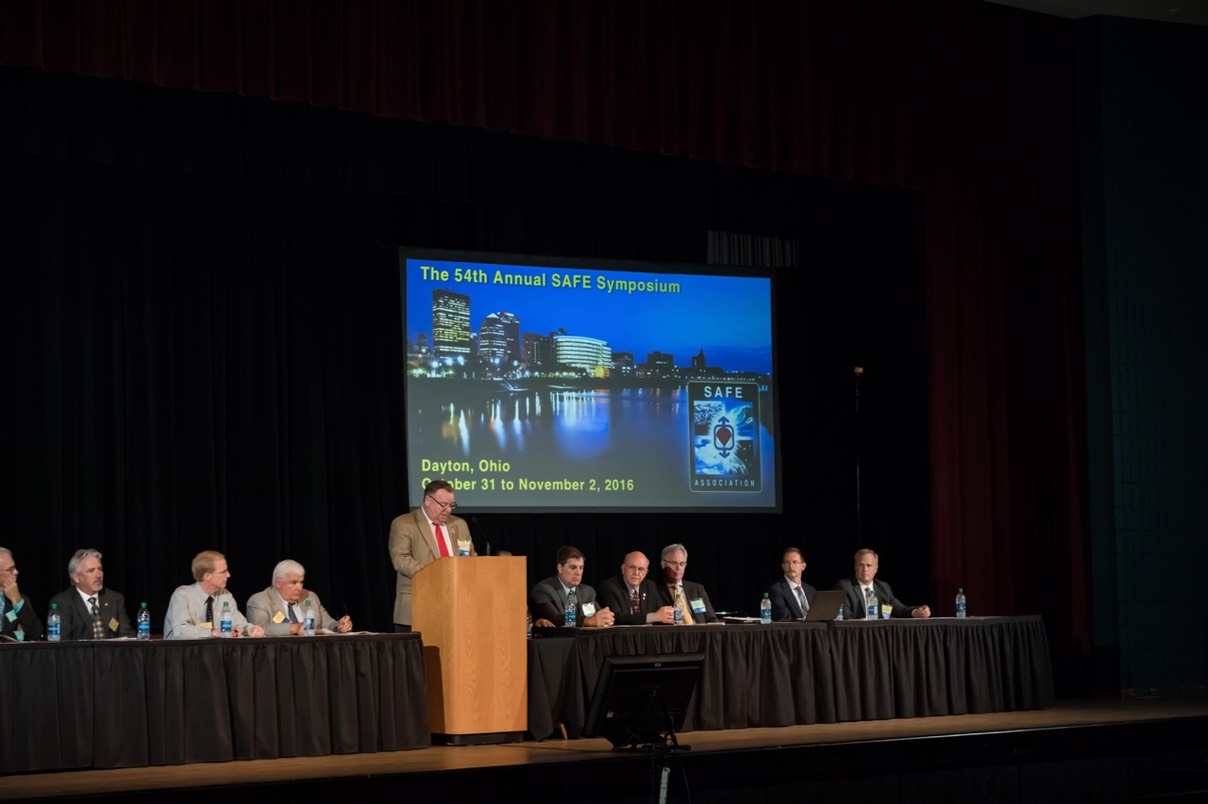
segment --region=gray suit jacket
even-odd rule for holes
[[[74,586],[55,595],[50,602],[57,603],[61,618],[61,640],[93,640],[92,623],[92,614]],[[97,596],[101,619],[104,629],[104,638],[125,637],[135,637],[135,631],[128,618],[123,595],[105,587]]]
[[[389,534],[389,552],[393,566],[397,574],[393,623],[410,626],[412,622],[412,578],[414,573],[436,560],[440,555],[433,533],[426,517],[420,508],[393,519]],[[471,539],[471,555],[477,555],[473,545],[468,524],[458,517],[450,516],[445,526],[455,551],[458,539]]]
[[[248,599],[246,616],[249,622],[263,626],[266,636],[290,636],[290,619],[283,600],[274,587],[271,586],[262,591],[254,594]],[[316,614],[316,629],[337,630],[338,623],[323,606],[317,594],[304,588],[300,597],[298,606],[300,619],[306,599],[310,599]]]
[[[534,585],[531,592],[531,612],[534,620],[541,618],[548,619],[558,627],[563,627],[565,623],[565,612],[568,598],[559,579],[556,575],[545,579]],[[583,605],[587,603],[597,603],[595,589],[586,584],[580,584],[576,589],[576,596],[578,603],[576,611],[576,623],[581,626],[584,620]]]

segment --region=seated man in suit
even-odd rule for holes
[[[225,556],[218,551],[203,551],[194,557],[191,568],[195,583],[178,587],[171,596],[165,618],[164,639],[198,639],[223,636],[220,629],[222,610],[230,609],[233,637],[264,637],[263,627],[248,622],[225,586],[231,576]]]
[[[591,586],[581,583],[585,564],[583,553],[574,547],[564,546],[559,549],[556,561],[557,574],[537,583],[532,587],[530,606],[535,625],[543,627],[565,626],[565,610],[574,596],[576,625],[591,627],[606,627],[614,625],[614,614],[609,608],[600,606],[597,602],[595,591]]]
[[[663,582],[658,585],[661,600],[666,605],[681,609],[684,625],[720,622],[702,584],[683,580],[687,563],[687,549],[679,543],[666,546],[661,552],[661,564],[663,571]]]
[[[310,600],[315,616],[315,629],[344,633],[351,631],[352,623],[348,614],[337,620],[323,607],[318,594],[304,588],[305,569],[300,563],[286,558],[274,567],[271,586],[251,596],[247,603],[247,617],[249,621],[263,627],[267,636],[284,636],[301,634],[306,600]]]
[[[21,593],[17,582],[18,572],[11,552],[6,548],[0,547],[0,635],[16,641],[36,641],[43,637],[43,627],[31,601]]]
[[[773,621],[796,620],[804,620],[812,603],[816,589],[802,580],[803,572],[807,565],[799,548],[790,547],[783,552],[782,563],[783,577],[772,584],[767,591],[772,604],[772,617]]]
[[[57,603],[61,619],[61,639],[65,641],[99,639],[136,636],[128,618],[123,595],[105,587],[101,553],[94,549],[79,549],[69,561],[68,570],[73,586],[53,597],[50,603]]]
[[[614,614],[616,624],[637,625],[651,623],[673,624],[674,620],[674,607],[663,604],[656,584],[648,578],[649,560],[642,552],[634,551],[624,557],[620,574],[602,582],[597,591],[599,603],[609,608]]]
[[[886,583],[875,579],[879,564],[879,558],[873,550],[865,548],[858,551],[855,555],[854,577],[836,582],[835,589],[847,591],[847,598],[844,604],[844,618],[849,619],[867,619],[870,605],[878,615],[882,617],[885,606],[889,608],[893,617],[904,618],[908,617],[923,618],[929,617],[931,612],[928,605],[911,607],[896,598],[890,586]]]

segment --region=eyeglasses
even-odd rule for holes
[[[430,499],[443,510],[454,510],[458,507],[456,501],[451,501],[444,504],[430,495],[426,495],[428,499]]]
[[[648,572],[648,567],[645,567],[625,564],[623,569],[627,571],[644,573]]]
[[[9,572],[14,571],[17,569],[15,564],[5,568],[0,566],[0,572]]]
[[[664,566],[680,568],[686,567],[686,561],[663,561]]]

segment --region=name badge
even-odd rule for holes
[[[891,618],[893,609],[891,605],[885,604],[881,604],[881,612],[882,618],[887,619]]]
[[[596,613],[596,608],[595,603],[588,602],[590,603],[583,603],[581,607],[584,617],[593,617]]]
[[[280,624],[285,620],[285,616],[282,612],[278,611],[273,613],[272,622],[275,624]]]
[[[111,618],[108,624],[109,630],[113,632],[117,632],[119,628],[119,623],[115,618]]]
[[[213,624],[208,621],[199,624],[199,627],[205,629],[209,630],[213,630]]]
[[[706,608],[703,599],[698,598],[691,601],[690,606],[694,614],[702,614],[706,613]]]

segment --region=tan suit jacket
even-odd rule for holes
[[[440,554],[431,528],[422,510],[418,508],[408,513],[397,517],[392,521],[389,534],[389,551],[393,567],[397,571],[396,594],[393,615],[393,623],[410,626],[412,622],[412,578],[415,572],[439,558]],[[476,555],[468,525],[465,521],[455,516],[450,516],[444,527],[449,536],[454,551],[456,551],[458,539],[471,539],[471,555]]]

